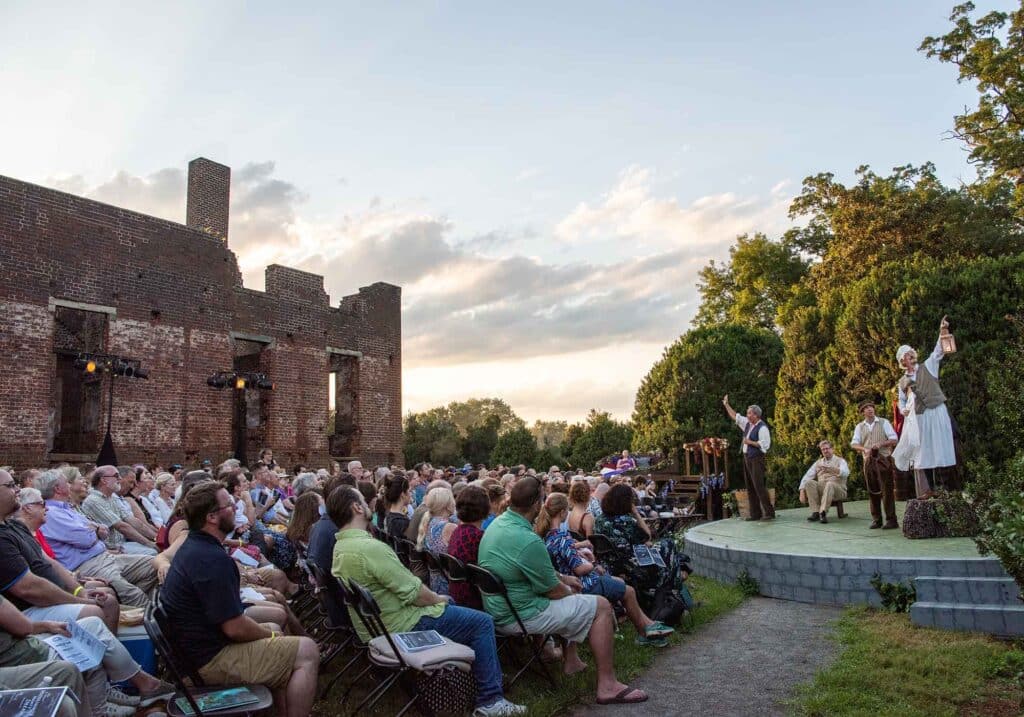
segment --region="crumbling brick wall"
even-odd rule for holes
[[[55,374],[54,305],[108,312],[106,352],[139,359],[150,372],[149,380],[115,378],[111,434],[121,462],[193,462],[207,457],[217,461],[233,455],[234,391],[209,389],[205,380],[215,371],[232,369],[235,341],[242,336],[266,342],[259,363],[277,389],[267,397],[266,441],[284,466],[301,462],[323,467],[330,458],[327,434],[329,347],[359,354],[358,440],[351,455],[369,464],[401,460],[401,288],[377,282],[331,307],[320,276],[275,265],[267,268],[265,293],[243,288],[237,259],[227,244],[227,168],[207,160],[190,164],[189,217],[202,226],[189,227],[0,176],[0,353],[6,366],[0,374],[0,462],[22,467],[44,465],[69,457],[53,452]],[[76,457],[91,461],[99,447],[94,452]],[[106,422],[106,378],[102,419]]]

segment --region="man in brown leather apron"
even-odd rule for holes
[[[861,402],[858,407],[865,419],[858,424],[854,431],[851,447],[862,454],[865,479],[868,491],[872,518],[871,528],[894,529],[898,527],[894,500],[895,468],[891,455],[893,447],[898,443],[898,436],[889,421],[875,415],[875,406],[873,401],[867,400]],[[884,526],[881,519],[884,508],[885,520]]]

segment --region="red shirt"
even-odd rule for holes
[[[465,564],[477,562],[479,545],[484,532],[474,525],[462,523],[458,525],[451,535],[448,546],[448,554],[458,559]],[[457,605],[478,610],[483,610],[482,600],[478,590],[467,582],[449,582],[449,593]]]
[[[52,559],[56,560],[56,556],[39,528],[35,532],[35,538],[40,545],[45,554]]]

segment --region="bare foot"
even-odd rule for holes
[[[569,657],[567,656],[564,662],[564,674],[568,676],[574,675],[587,669],[587,664],[580,660],[578,656]]]

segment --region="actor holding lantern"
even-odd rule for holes
[[[936,487],[936,468],[955,466],[957,462],[954,441],[952,421],[946,405],[946,398],[938,381],[940,364],[945,355],[956,351],[955,341],[948,329],[949,323],[945,315],[940,322],[940,334],[934,349],[922,365],[918,363],[917,352],[908,345],[899,346],[896,357],[904,372],[898,383],[899,405],[905,416],[911,410],[915,411],[920,437],[920,445],[912,460],[919,484],[927,485],[928,493],[919,497],[927,497]],[[911,406],[907,407],[908,391],[913,391],[914,397]]]

